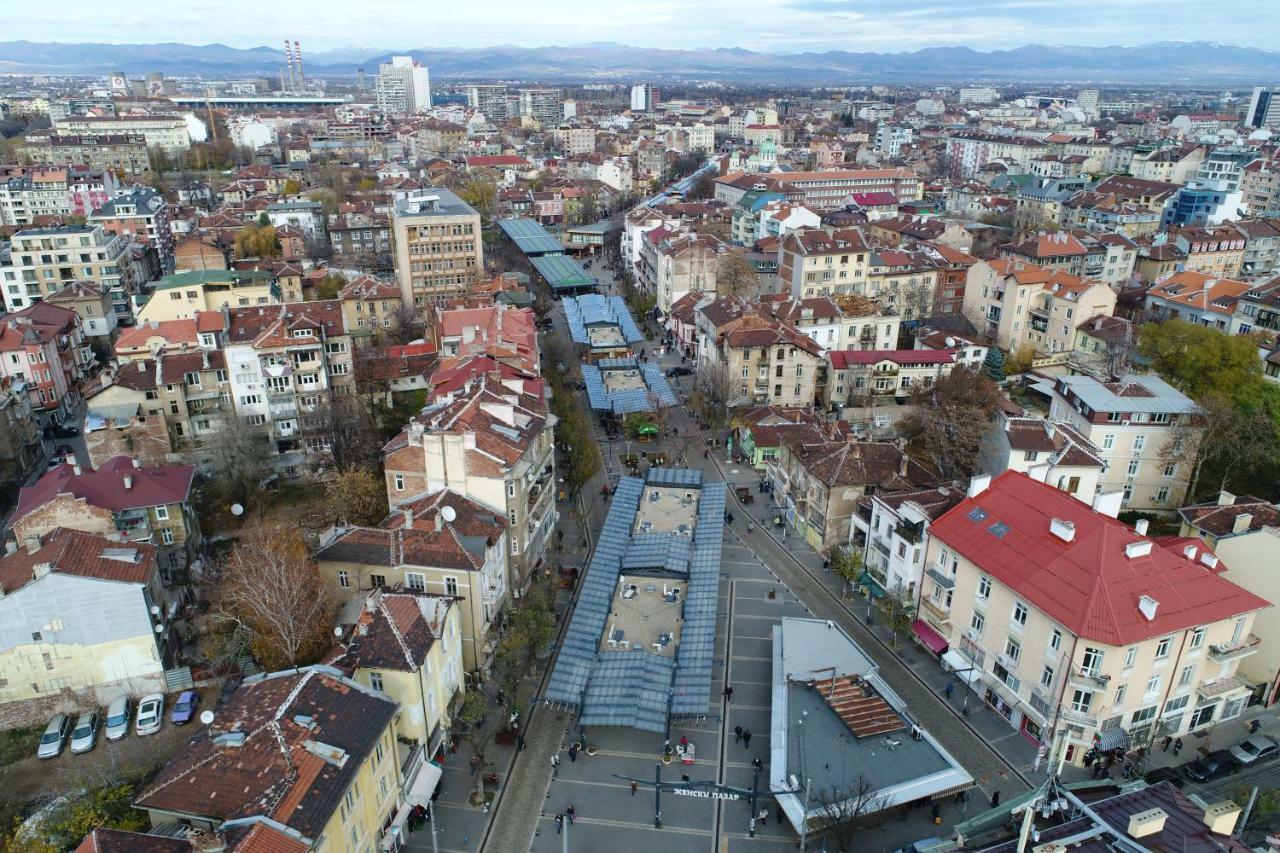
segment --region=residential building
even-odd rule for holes
[[[170,155],[181,155],[190,148],[191,141],[186,120],[182,116],[128,114],[124,115],[103,116],[75,115],[55,120],[53,124],[54,134],[59,137],[76,136],[98,136],[119,137],[142,136],[148,148],[159,147]]]
[[[1170,230],[1169,240],[1184,256],[1184,269],[1201,272],[1221,278],[1231,278],[1241,275],[1247,237],[1228,224],[1214,228],[1187,226]]]
[[[779,246],[778,274],[785,292],[789,292],[793,299],[850,294],[867,295],[871,251],[862,231],[854,228],[833,230],[815,229],[803,229],[786,235]]]
[[[1133,321],[1120,317],[1097,315],[1086,319],[1077,325],[1077,337],[1071,360],[1094,372],[1105,375],[1114,375],[1124,372],[1137,351],[1138,329]]]
[[[96,226],[63,225],[49,228],[31,228],[16,232],[12,237],[9,264],[0,266],[3,278],[5,307],[9,312],[14,312],[48,297],[73,281],[91,281],[108,292],[118,321],[129,322],[133,319],[140,283],[131,278],[128,271],[130,253],[129,242]]]
[[[423,311],[428,304],[445,302],[463,295],[478,281],[484,269],[480,214],[447,189],[440,188],[396,202],[391,218],[396,269],[399,277],[403,303]]]
[[[33,408],[44,417],[61,420],[69,416],[79,405],[81,388],[96,360],[85,339],[79,314],[69,308],[45,303],[35,303],[0,322],[0,377],[22,385]]]
[[[1250,636],[1254,615],[1270,604],[1216,573],[1217,559],[1191,559],[1179,546],[1169,547],[1147,536],[1142,521],[1135,530],[1116,520],[1114,495],[1099,495],[1093,506],[1023,473],[1008,471],[993,479],[985,475],[972,480],[967,498],[932,523],[925,565],[934,569],[920,594],[921,632],[943,639],[943,661],[1011,726],[1035,744],[1051,744],[1066,736],[1065,760],[1080,765],[1089,750],[1149,746],[1159,735],[1178,736],[1238,718],[1250,693],[1234,649]]]
[[[501,305],[491,305],[483,307],[436,307],[431,317],[430,335],[442,360],[442,367],[447,367],[449,360],[463,360],[483,355],[533,376],[539,374],[541,369],[537,336],[536,315],[532,308],[517,308]],[[607,310],[626,310],[615,303],[608,305]],[[599,295],[592,294],[581,298],[591,300],[603,300]],[[572,297],[565,297],[566,308],[571,302]],[[628,314],[627,321],[634,328]]]
[[[155,247],[163,272],[170,273],[175,269],[174,237],[171,221],[171,212],[162,195],[151,187],[134,187],[118,193],[88,213],[88,224],[101,226],[105,231],[133,241],[138,244]]]
[[[511,597],[511,579],[508,572],[508,521],[496,511],[446,488],[429,495],[418,495],[403,502],[379,527],[353,527],[341,529],[314,555],[321,573],[332,582],[341,600],[361,602],[366,611],[372,596],[392,590],[409,595],[445,596],[454,602],[462,666],[469,673],[488,666],[496,645],[496,624]],[[449,692],[435,710],[442,715],[453,694]],[[454,684],[445,679],[438,687]]]
[[[977,178],[986,166],[993,164],[1005,165],[1015,172],[1022,174],[1029,172],[1031,159],[1045,152],[1045,143],[1027,137],[1000,136],[974,131],[951,132],[946,138],[945,160],[946,168],[953,179],[967,180]]]
[[[42,432],[24,380],[16,380],[6,375],[0,379],[0,483],[7,489],[15,491],[42,460],[44,453],[44,447],[41,436]]]
[[[18,148],[18,156],[36,164],[82,166],[105,171],[119,170],[131,175],[142,175],[150,169],[148,143],[144,135],[95,134],[75,135],[45,134],[31,134]]]
[[[772,190],[783,194],[789,202],[801,204],[814,211],[838,210],[849,203],[854,193],[891,192],[902,202],[918,200],[923,196],[923,180],[909,169],[880,169],[779,172],[759,174],[730,173],[716,179],[715,199],[731,204],[736,203],[741,192],[752,189]]]
[[[381,64],[376,82],[377,108],[386,115],[403,115],[428,112],[432,105],[428,69],[414,58],[407,56],[391,56],[391,62]]]
[[[81,281],[73,281],[46,298],[46,303],[74,311],[80,317],[80,324],[85,338],[94,339],[102,343],[109,344],[115,339],[118,325],[118,319],[111,302],[109,294],[99,285],[93,282]]]
[[[133,805],[148,814],[153,828],[168,830],[179,825],[203,832],[232,833],[247,823],[257,822],[283,834],[289,842],[263,836],[262,842],[284,851],[305,850],[361,851],[393,848],[408,835],[404,825],[412,805],[428,805],[440,775],[421,744],[401,743],[399,706],[390,696],[345,677],[333,667],[319,665],[248,677],[220,707],[214,723],[197,729],[190,741],[142,788]]]
[[[509,112],[507,88],[505,84],[476,84],[465,87],[470,108],[479,112],[490,122],[499,126],[505,124]]]
[[[42,721],[55,711],[70,711],[83,704],[104,705],[118,696],[165,690],[164,670],[175,662],[176,646],[172,628],[176,608],[161,583],[156,548],[150,544],[126,543],[95,533],[57,526],[41,533],[27,532],[0,557],[0,578],[5,594],[0,600],[0,707],[9,719],[25,717],[31,725]]]
[[[1061,271],[1077,276],[1085,276],[1089,251],[1082,241],[1068,232],[1057,232],[1049,234],[1043,232],[1020,242],[1005,244],[999,247],[1001,256],[1053,271]]]
[[[1246,239],[1239,275],[1244,278],[1253,278],[1270,275],[1280,270],[1280,218],[1239,220],[1230,224],[1231,228]]]
[[[377,260],[385,256],[387,270],[391,268],[392,241],[389,218],[380,214],[357,214],[339,215],[328,227],[328,235],[334,253],[340,260],[359,261]]]
[[[819,417],[809,408],[782,408],[767,405],[748,410],[736,419],[737,426],[733,430],[734,445],[756,470],[764,471],[768,463],[777,458],[784,435],[802,435],[809,441],[822,441],[828,438]]]
[[[882,590],[901,600],[914,603],[925,578],[924,560],[928,545],[930,524],[965,498],[965,488],[958,483],[946,483],[935,487],[879,492],[860,499],[851,521],[849,545],[862,557],[866,575]]]
[[[375,336],[385,335],[400,327],[403,316],[401,291],[398,283],[360,275],[342,288],[338,297],[342,309],[344,327],[358,347],[372,342]]]
[[[848,407],[864,407],[896,398],[900,403],[919,390],[928,389],[939,379],[950,374],[956,363],[956,349],[920,349],[896,350],[852,350],[827,352],[826,386],[821,389],[823,406],[835,411]]]
[[[1179,510],[1181,525],[1179,537],[1194,537],[1202,542],[1199,558],[1216,557],[1227,578],[1272,602],[1280,600],[1280,580],[1273,569],[1280,557],[1280,507],[1254,496],[1238,496],[1222,491],[1216,501],[1184,507]],[[1280,701],[1280,608],[1273,606],[1256,614],[1251,633],[1236,643],[1228,643],[1215,649],[1219,658],[1239,659],[1239,671],[1254,688],[1253,698],[1267,706]],[[1197,559],[1193,540],[1183,547],[1189,559]]]
[[[1259,86],[1253,88],[1243,124],[1256,128],[1280,128],[1280,89]]]
[[[532,119],[545,129],[553,128],[559,124],[563,118],[563,97],[560,89],[542,88],[522,88],[517,91],[518,115],[522,118]]]
[[[994,477],[1009,469],[1028,474],[1034,469],[1037,479],[1066,492],[1089,504],[1100,490],[1100,482],[1107,465],[1101,450],[1070,426],[1045,419],[1000,414],[995,424],[986,435],[979,453],[978,470]]]
[[[1065,272],[1027,265],[1016,259],[1005,258],[976,263],[970,270],[964,301],[964,316],[980,331],[992,339],[999,348],[1014,353],[1027,346],[1045,355],[1070,351],[1075,348],[1077,327],[1084,318],[1112,314],[1116,303],[1116,293],[1106,283],[1085,280]]]
[[[834,301],[840,312],[838,345],[826,349],[853,350],[891,350],[897,346],[902,318],[893,312],[882,307],[875,301],[865,296],[849,294],[836,297]]]
[[[935,316],[957,316],[961,315],[971,269],[977,264],[979,259],[967,253],[943,244],[934,244],[925,248],[927,252],[931,250],[938,269],[938,278],[933,299],[933,312]]]
[[[1101,492],[1122,494],[1121,506],[1127,510],[1174,510],[1185,500],[1193,463],[1189,458],[1200,431],[1200,409],[1190,399],[1153,374],[1126,374],[1115,380],[1103,380],[1084,375],[1058,377],[1054,383],[1049,419],[1067,425],[1099,449],[1108,466],[1100,481]],[[1185,452],[1174,458],[1167,456],[1174,442],[1184,446]]]
[[[231,270],[209,269],[173,273],[154,283],[150,297],[137,313],[139,326],[163,323],[176,320],[196,320],[203,312],[216,312],[223,308],[279,305],[284,299],[277,277],[267,270]]]
[[[634,112],[650,112],[654,107],[654,91],[652,85],[648,83],[640,83],[632,86],[630,92],[630,109]]]
[[[818,390],[817,381],[823,361],[822,347],[791,325],[753,313],[745,313],[716,328],[712,335],[704,335],[700,341],[697,370],[701,372],[724,373],[729,394],[728,405],[732,407],[747,405],[770,405],[782,407],[808,407],[814,404]],[[715,317],[718,310],[706,305],[701,311],[704,318]]]
[[[1216,329],[1232,334],[1240,333],[1242,325],[1249,326],[1247,319],[1238,313],[1238,300],[1253,288],[1247,283],[1226,278],[1217,278],[1205,273],[1188,270],[1175,273],[1159,281],[1148,290],[1144,307],[1149,316],[1156,321],[1175,319]]]
[[[553,428],[556,420],[549,412],[540,381],[485,377],[411,419],[407,427],[384,448],[384,466],[389,505],[396,507],[417,496],[449,489],[494,509],[505,516],[510,526],[508,537],[512,589],[520,596],[529,586],[534,568],[542,562],[556,520]]]
[[[95,208],[109,199],[119,188],[114,172],[70,167],[37,169],[21,169],[22,173],[0,180],[0,225],[28,227],[40,221],[47,222],[52,218],[87,215]]]
[[[724,247],[719,239],[709,234],[669,231],[665,228],[655,228],[644,233],[640,243],[640,255],[637,267],[637,284],[655,297],[658,310],[663,314],[669,314],[673,305],[691,291],[716,293],[716,278],[719,256]]]
[[[391,697],[400,707],[399,735],[424,745],[427,755],[436,756],[450,735],[454,714],[461,705],[465,675],[460,614],[466,599],[420,592],[392,592],[379,589],[369,593],[351,631],[345,652],[330,663],[352,673],[351,678]]]
[[[899,315],[906,321],[921,321],[933,315],[940,264],[933,253],[912,247],[892,250],[877,249],[870,254],[865,292],[886,310]]]
[[[595,152],[596,136],[596,130],[592,127],[574,125],[563,123],[551,130],[551,136],[557,147],[564,155],[571,156],[587,155]]]
[[[1241,188],[1244,204],[1250,216],[1274,219],[1280,216],[1280,160],[1259,158],[1246,166],[1241,179]],[[1277,108],[1280,109],[1280,99],[1277,99]]]

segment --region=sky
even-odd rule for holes
[[[22,17],[9,17],[0,40],[133,43],[174,41],[195,44],[217,42],[235,47],[278,46],[286,37],[300,41],[305,54],[355,47],[358,54],[436,47],[535,46],[614,42],[643,47],[736,47],[776,53],[830,50],[904,51],[933,46],[966,46],[983,51],[1034,43],[1060,45],[1131,45],[1170,40],[1202,40],[1277,50],[1280,4],[1277,0],[945,0],[545,0],[490,0],[474,4],[429,0],[221,0],[213,6],[202,3],[161,3],[156,0],[60,0],[23,8]]]

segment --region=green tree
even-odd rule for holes
[[[302,186],[299,180],[293,178],[286,180],[284,187],[284,194],[289,196],[300,194]]]
[[[899,582],[886,592],[879,603],[885,622],[892,632],[892,641],[894,648],[898,645],[899,635],[905,635],[915,617],[915,605],[905,586]]]
[[[332,300],[337,298],[341,290],[348,283],[346,278],[339,274],[333,273],[329,273],[317,283],[316,290],[316,298],[322,300]]]
[[[261,225],[261,219],[266,217],[264,213],[258,224],[247,225],[238,232],[235,238],[235,251],[238,258],[266,258],[277,257],[283,252],[276,234],[276,228],[269,224]]]
[[[467,689],[457,719],[463,728],[463,735],[473,752],[477,765],[475,777],[475,786],[471,798],[472,805],[482,805],[485,800],[484,779],[487,753],[491,746],[500,721],[497,715],[490,714],[489,701],[485,693],[479,689]]]
[[[338,201],[337,196],[334,190],[322,187],[310,190],[306,194],[306,198],[311,201],[317,202],[321,204],[326,215],[327,216],[335,214],[338,208]]]
[[[829,556],[830,567],[833,573],[844,581],[842,596],[846,596],[849,591],[853,587],[864,568],[862,556],[856,549],[848,545],[833,547]]]
[[[469,180],[461,189],[459,196],[479,213],[485,222],[491,221],[496,214],[497,200],[497,189],[492,181],[477,177]]]
[[[1139,351],[1150,360],[1151,369],[1188,396],[1198,400],[1212,393],[1227,393],[1235,402],[1245,402],[1253,397],[1262,378],[1262,366],[1255,343],[1247,337],[1227,334],[1215,329],[1178,320],[1147,324],[1142,329],[1139,340]]]
[[[130,780],[94,788],[82,794],[71,796],[68,802],[57,808],[42,821],[37,832],[11,833],[0,846],[13,853],[54,853],[75,848],[92,829],[100,827],[127,831],[142,832],[148,828],[148,821],[144,813],[133,808],[132,801],[138,790],[137,782]]]

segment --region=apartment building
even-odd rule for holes
[[[1260,158],[1244,167],[1241,179],[1241,189],[1245,205],[1251,217],[1272,218],[1280,217],[1280,160]]]
[[[62,137],[73,136],[142,136],[148,148],[159,147],[170,155],[179,155],[190,149],[191,141],[186,120],[180,116],[148,115],[127,115],[105,116],[74,115],[54,120],[53,127],[55,135]]]
[[[70,309],[45,303],[35,303],[0,322],[0,377],[22,385],[33,408],[43,417],[61,420],[69,416],[79,404],[81,388],[96,360],[86,341],[79,316]]]
[[[1027,346],[1045,355],[1074,350],[1076,343],[1076,328],[1084,319],[1100,315],[1109,316],[1115,311],[1116,292],[1103,282],[1088,280],[1060,271],[1025,265],[1018,260],[1005,258],[976,263],[971,269],[963,305],[964,316],[1002,349],[1014,353]]]
[[[985,166],[996,163],[1005,165],[1020,173],[1029,173],[1032,159],[1046,152],[1046,144],[1035,139],[1009,136],[997,136],[981,132],[965,131],[952,133],[946,137],[945,162],[949,175],[954,179],[970,180],[979,176]]]
[[[440,188],[396,202],[391,219],[396,269],[399,277],[403,302],[422,311],[430,304],[448,301],[465,294],[482,276],[484,267],[480,214],[450,191]]]
[[[466,91],[469,107],[481,113],[489,122],[500,126],[506,122],[509,110],[507,88],[506,84],[474,84],[466,87]]]
[[[84,336],[109,345],[115,338],[118,326],[118,320],[107,292],[98,284],[90,282],[73,281],[45,299],[47,304],[69,309],[73,311],[79,316]]]
[[[463,645],[460,614],[466,599],[421,592],[391,592],[378,589],[368,595],[353,628],[345,652],[333,662],[357,682],[390,696],[400,706],[400,735],[424,745],[427,755],[436,756],[450,733],[454,713],[461,704],[464,685]]]
[[[566,124],[561,124],[551,130],[551,136],[557,149],[566,156],[588,155],[595,152],[596,136],[596,128]]]
[[[138,794],[133,806],[147,813],[153,828],[173,832],[182,825],[199,840],[204,832],[233,837],[246,826],[254,827],[262,844],[287,851],[313,849],[347,853],[394,848],[408,834],[404,825],[412,805],[428,805],[440,776],[422,744],[402,741],[400,706],[389,696],[345,676],[335,667],[318,665],[248,677],[218,709],[215,722],[194,732],[191,739]]]
[[[1214,228],[1195,226],[1186,226],[1170,230],[1169,242],[1185,255],[1185,269],[1204,273],[1220,278],[1232,278],[1240,275],[1245,253],[1246,236],[1227,224]]]
[[[534,120],[542,129],[556,127],[565,117],[563,96],[560,89],[540,88],[522,88],[517,90],[517,102],[518,114],[521,118]]]
[[[42,460],[44,452],[40,426],[24,381],[13,379],[6,375],[0,378],[0,482],[10,489],[15,489]]]
[[[995,424],[986,434],[979,452],[978,470],[994,477],[1009,469],[1026,474],[1036,469],[1036,478],[1090,504],[1100,489],[1100,482],[1107,465],[1101,450],[1072,427],[1049,420],[1000,414]]]
[[[519,597],[529,586],[534,568],[542,562],[556,519],[553,427],[557,419],[549,412],[540,381],[485,376],[412,418],[406,428],[384,448],[384,467],[389,505],[396,507],[418,496],[449,489],[497,510],[507,518],[512,588]]]
[[[716,293],[716,279],[719,257],[724,248],[720,240],[712,235],[669,230],[663,226],[646,231],[640,239],[640,255],[636,266],[638,286],[655,297],[657,309],[665,315],[669,314],[673,305],[690,292],[696,291]]]
[[[341,529],[314,555],[320,572],[331,581],[342,600],[362,599],[367,605],[371,595],[392,590],[409,595],[446,596],[453,601],[458,627],[461,666],[466,672],[487,669],[496,645],[497,623],[513,594],[509,570],[508,521],[495,510],[447,489],[405,500],[379,527],[353,527]]]
[[[790,202],[802,205],[814,211],[838,210],[850,202],[855,194],[883,192],[891,193],[901,202],[918,201],[923,195],[923,181],[917,174],[905,169],[879,169],[779,172],[750,175],[731,173],[716,179],[715,199],[731,204],[736,203],[742,192],[752,189],[770,190],[780,193]]]
[[[171,210],[160,193],[148,187],[134,187],[118,193],[92,209],[88,216],[88,224],[101,226],[105,231],[126,238],[132,238],[136,243],[155,247],[163,271],[168,274],[174,270],[174,236],[172,228]]]
[[[834,351],[826,353],[828,363],[824,386],[821,390],[823,406],[835,411],[845,407],[859,407],[896,400],[903,402],[917,391],[929,388],[941,378],[950,374],[956,363],[956,349],[858,350]]]
[[[5,308],[10,312],[16,312],[55,293],[67,284],[76,281],[91,281],[108,292],[118,321],[130,322],[134,315],[139,284],[130,273],[131,254],[128,241],[93,225],[64,225],[47,228],[31,228],[16,232],[11,239],[9,262],[0,268],[3,279]]]
[[[397,283],[361,275],[345,285],[339,294],[345,327],[358,347],[370,343],[375,335],[386,334],[400,327],[402,316],[402,293]]]
[[[882,590],[904,601],[914,602],[925,579],[924,559],[928,544],[930,524],[965,498],[966,489],[958,483],[947,483],[934,487],[899,490],[874,493],[859,500],[851,522],[849,546],[863,558],[866,577]]]
[[[1153,374],[1127,374],[1115,380],[1102,380],[1086,375],[1058,377],[1054,384],[1049,419],[1072,428],[1099,449],[1108,466],[1100,481],[1101,492],[1121,494],[1121,506],[1127,510],[1170,511],[1180,506],[1186,495],[1193,465],[1189,457],[1194,447],[1187,447],[1182,459],[1165,458],[1171,442],[1190,443],[1197,433],[1200,411],[1193,401]]]
[[[933,304],[934,315],[958,316],[963,312],[963,304],[971,269],[978,263],[979,259],[967,253],[943,244],[930,244],[921,248],[933,255],[938,269],[938,279],[935,289]]]
[[[106,171],[119,170],[131,175],[141,175],[151,169],[147,140],[143,135],[97,134],[76,135],[34,134],[27,137],[18,150],[18,156],[34,164],[79,166]]]
[[[84,216],[109,199],[118,190],[118,183],[114,172],[97,169],[64,168],[31,169],[27,174],[16,175],[0,181],[0,225],[26,227],[57,217]]]
[[[336,217],[328,227],[328,235],[334,253],[338,258],[354,260],[375,259],[385,255],[389,257],[392,251],[391,226],[387,217],[380,214],[366,214],[354,213]]]
[[[1195,537],[1203,542],[1202,553],[1218,557],[1226,570],[1226,577],[1271,602],[1280,601],[1280,580],[1273,568],[1280,559],[1280,507],[1254,496],[1239,496],[1223,491],[1215,501],[1180,508],[1180,537]],[[1253,687],[1253,698],[1268,706],[1280,701],[1280,608],[1273,606],[1256,614],[1251,637],[1219,651],[1240,658],[1239,671]]]
[[[1082,241],[1068,232],[1058,232],[1047,234],[1043,232],[1019,242],[1004,244],[999,247],[1001,256],[1052,271],[1061,271],[1077,276],[1085,276],[1089,250]]]
[[[802,229],[786,235],[778,246],[778,274],[783,290],[795,299],[823,296],[838,296],[846,294],[867,295],[871,250],[862,231],[851,229]]]
[[[0,557],[0,571],[5,593],[0,600],[0,705],[9,720],[26,718],[28,724],[42,723],[55,710],[72,711],[79,695],[91,704],[105,705],[118,696],[165,690],[164,671],[176,658],[169,597],[162,586],[156,547],[60,526],[42,533],[29,532]]]
[[[153,284],[150,297],[137,313],[138,325],[158,324],[178,320],[196,320],[201,313],[218,311],[223,308],[277,305],[285,300],[277,275],[267,270],[235,270],[209,269],[171,273]]]
[[[783,407],[808,407],[813,405],[818,388],[817,383],[823,361],[823,347],[791,323],[773,319],[766,309],[726,297],[697,308],[698,347],[697,370],[701,373],[724,376],[729,406],[768,405]]]
[[[1147,536],[1144,522],[1134,530],[1113,518],[1119,507],[1113,495],[1099,495],[1092,506],[1033,477],[1011,470],[995,478],[975,477],[964,500],[932,523],[916,631],[927,640],[942,639],[942,662],[1015,729],[1034,744],[1051,744],[1066,737],[1066,760],[1078,765],[1090,749],[1139,748],[1165,735],[1178,737],[1240,716],[1251,690],[1238,671],[1242,645],[1250,644],[1254,616],[1270,604],[1226,579],[1213,555],[1165,545]]]
[[[933,315],[941,265],[934,253],[910,247],[891,250],[877,249],[870,254],[865,293],[888,311],[898,314],[906,321],[920,321]]]
[[[1221,330],[1229,334],[1240,333],[1242,327],[1250,326],[1248,318],[1238,313],[1239,300],[1253,289],[1248,283],[1227,278],[1218,278],[1206,273],[1188,270],[1175,273],[1155,283],[1147,292],[1144,307],[1151,319],[1158,321],[1176,319]]]

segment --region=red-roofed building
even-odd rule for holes
[[[904,399],[919,389],[928,389],[939,379],[949,374],[956,364],[956,348],[940,349],[878,350],[854,350],[834,351],[827,354],[829,365],[823,396],[824,407],[872,406],[877,397],[883,401],[893,397]]]
[[[536,321],[536,316],[532,308],[519,309],[496,305],[480,307],[446,307],[438,306],[434,309],[430,331],[442,358],[467,358],[484,354],[528,374],[540,374]]]
[[[169,625],[173,614],[161,578],[154,546],[61,527],[39,534],[27,532],[0,559],[0,677],[6,685],[0,706],[9,721],[44,722],[53,711],[73,711],[86,704],[104,705],[116,696],[164,690],[164,668],[173,664]],[[158,616],[151,613],[153,604],[161,608]]]
[[[976,263],[970,268],[963,309],[965,318],[1003,350],[1014,354],[1026,346],[1043,355],[1072,352],[1076,344],[1076,327],[1083,319],[1096,316],[1109,316],[1114,312],[1117,298],[1115,291],[1103,281],[1081,278],[1063,271],[1032,265],[1014,256]]]
[[[1026,474],[1008,471],[995,478],[975,477],[966,499],[932,523],[925,565],[933,567],[920,592],[921,624],[951,644],[943,656],[945,665],[974,674],[963,680],[1033,743],[1052,743],[1060,731],[1068,738],[1067,759],[1078,765],[1099,735],[1105,747],[1147,745],[1156,730],[1175,737],[1239,717],[1251,691],[1249,682],[1237,673],[1241,646],[1249,644],[1254,616],[1271,604],[1228,580],[1217,568],[1216,558],[1191,559],[1183,550],[1169,550],[1147,536],[1143,523],[1135,530],[1112,517],[1120,505],[1107,494],[1094,499],[1098,509]]]
[[[74,310],[44,302],[37,302],[0,321],[0,377],[23,384],[29,396],[31,406],[39,412],[61,418],[78,405],[82,386],[95,362],[92,351],[85,339],[81,319]]]

